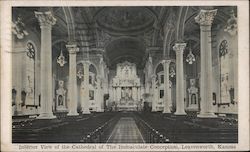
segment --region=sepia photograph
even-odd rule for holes
[[[8,92],[10,100],[1,100],[8,103],[7,109],[10,122],[10,144],[17,145],[16,149],[20,151],[53,150],[99,150],[157,150],[218,150],[248,148],[238,147],[240,135],[239,130],[239,120],[240,106],[246,100],[240,100],[239,69],[239,55],[246,50],[239,49],[239,5],[233,5],[193,5],[152,5],[106,5],[77,5],[71,6],[70,2],[46,6],[38,4],[31,6],[27,5],[13,5],[9,7],[10,41],[8,50],[1,50],[7,52],[9,59],[9,78],[8,89],[1,86],[1,91]],[[246,124],[246,132],[249,136],[249,121],[244,120]],[[249,73],[245,73],[247,77],[245,83],[249,78]],[[245,65],[247,72],[250,65]],[[1,76],[1,84],[5,81]],[[194,143],[201,146],[188,145]]]

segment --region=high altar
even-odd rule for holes
[[[134,63],[132,63],[125,61],[125,62],[117,64],[116,71],[116,75],[113,79],[112,84],[113,100],[114,100],[117,107],[117,110],[122,111],[134,111],[138,110],[139,102],[141,99],[141,90],[140,79],[137,75],[136,66]]]

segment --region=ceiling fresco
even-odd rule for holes
[[[98,25],[105,30],[112,33],[129,34],[138,33],[143,32],[149,28],[151,28],[155,21],[154,16],[151,15],[145,8],[141,7],[128,7],[130,8],[122,7],[115,7],[111,8],[106,8],[98,14],[97,21]]]

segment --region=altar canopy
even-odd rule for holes
[[[125,61],[125,62],[117,64],[116,71],[116,75],[113,79],[112,83],[113,99],[118,110],[121,111],[133,111],[138,110],[138,104],[141,98],[141,89],[140,78],[137,76],[136,65],[127,61]]]

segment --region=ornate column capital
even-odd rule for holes
[[[182,54],[186,46],[186,43],[175,43],[175,46],[174,44],[173,48],[176,52],[176,54],[180,54],[178,53]]]
[[[84,66],[89,66],[90,65],[90,61],[86,60],[82,61],[82,62]]]
[[[215,10],[201,10],[199,14],[195,17],[195,21],[202,26],[211,26],[215,16],[217,13],[217,9],[213,9]]]
[[[68,44],[67,46],[66,44],[67,51],[68,49],[69,54],[75,54],[80,51],[79,50],[79,49],[76,44]]]
[[[52,14],[50,11],[44,12],[36,12],[35,10],[34,14],[35,12],[35,16],[38,20],[40,24],[40,26],[51,26],[55,24],[56,23],[56,19]]]
[[[168,66],[171,62],[171,60],[167,59],[163,59],[161,63],[164,64],[168,64]]]

